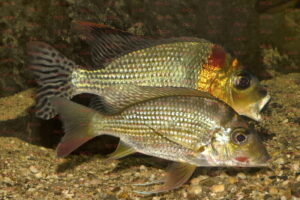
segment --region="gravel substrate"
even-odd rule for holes
[[[155,180],[160,178],[164,173],[165,163],[149,157],[138,155],[129,157],[116,161],[105,161],[101,155],[72,155],[65,159],[56,158],[54,149],[50,149],[25,142],[17,138],[9,137],[0,137],[0,200],[17,199],[33,199],[37,200],[58,199],[101,199],[105,200],[126,199],[151,199],[158,200],[181,199],[201,199],[205,200],[218,199],[248,199],[281,200],[300,199],[300,77],[299,73],[281,75],[262,83],[266,86],[272,97],[271,101],[263,112],[264,116],[264,122],[254,124],[262,136],[272,157],[269,168],[259,169],[199,168],[188,183],[179,189],[155,196],[144,197],[134,193],[134,190],[151,190],[151,187],[138,187],[131,184]]]

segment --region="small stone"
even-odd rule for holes
[[[146,171],[147,170],[146,166],[142,165],[140,167],[140,171]]]
[[[157,196],[155,197],[153,197],[152,200],[160,200],[161,198]]]
[[[273,195],[276,194],[278,194],[278,190],[274,187],[270,187],[272,188],[269,188],[269,193]]]
[[[245,174],[240,172],[240,173],[237,174],[237,178],[238,177],[241,179],[246,179],[246,175]]]
[[[281,196],[280,200],[286,200],[288,199],[284,196]]]
[[[299,165],[300,164],[296,163],[291,166],[291,167],[294,171],[298,171],[299,169]]]
[[[278,159],[274,161],[274,163],[279,164],[280,164],[280,165],[285,163],[284,159],[282,158],[278,158]]]
[[[36,178],[40,178],[44,175],[40,172],[39,172],[35,174],[35,175]]]
[[[38,171],[36,167],[32,166],[30,166],[29,169],[31,172],[35,174],[39,172]]]
[[[296,179],[297,182],[300,182],[300,175],[298,175]]]
[[[73,194],[68,192],[70,191],[67,190],[63,190],[62,193],[66,198],[71,198],[75,195]]]
[[[190,179],[192,180],[190,181],[192,185],[199,185],[200,181],[200,179],[198,178],[192,178],[194,179]]]
[[[198,185],[198,186],[195,185],[193,186],[189,189],[189,193],[191,194],[198,195],[202,193],[202,187]]]
[[[184,197],[182,198],[187,198],[188,196],[187,192],[183,191],[182,195]]]
[[[33,192],[37,189],[33,188],[30,188],[26,191],[29,192]]]
[[[235,184],[237,181],[238,180],[234,177],[228,177],[228,182],[231,184]]]
[[[14,182],[8,177],[4,177],[3,181],[5,182],[3,183],[11,184]]]
[[[95,179],[90,180],[89,183],[91,185],[97,185],[101,183],[101,181],[100,180],[95,178]]]
[[[224,184],[220,184],[216,185],[213,185],[211,188],[212,192],[219,193],[217,192],[222,192],[226,189],[225,188]]]
[[[291,181],[287,180],[283,182],[282,183],[283,186],[287,186],[290,182]]]

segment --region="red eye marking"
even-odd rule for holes
[[[248,157],[237,157],[234,159],[240,162],[246,162],[248,159]]]
[[[216,68],[222,68],[224,66],[225,60],[225,56],[226,54],[223,48],[217,45],[214,45],[212,49],[212,52],[210,56],[209,55],[208,64],[210,66],[212,66]]]

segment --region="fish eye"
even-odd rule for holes
[[[247,140],[248,139],[248,135],[246,131],[243,129],[237,129],[233,131],[231,136],[231,140],[236,144],[241,145],[239,144],[244,144]]]
[[[233,82],[233,84],[237,89],[242,90],[246,89],[250,86],[251,82],[251,74],[247,72],[243,71],[239,73],[234,77]]]

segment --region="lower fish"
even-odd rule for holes
[[[109,98],[115,98],[122,102],[118,106],[119,111],[116,111],[113,115],[103,114],[95,110],[96,103],[93,108],[89,108],[59,97],[52,97],[50,100],[54,106],[55,110],[59,113],[66,133],[57,147],[57,157],[65,157],[84,143],[97,136],[104,135],[109,135],[120,138],[120,142],[115,152],[109,155],[109,159],[117,159],[137,152],[148,155],[172,161],[175,161],[168,170],[167,175],[161,180],[162,184],[152,191],[138,193],[145,194],[150,194],[168,191],[179,187],[187,181],[192,175],[197,166],[201,166],[214,167],[218,166],[235,167],[261,167],[266,166],[269,156],[263,144],[258,135],[255,131],[248,127],[247,123],[231,108],[226,104],[216,99],[205,96],[172,95],[159,97],[137,102],[135,98],[126,98],[129,96],[143,96],[139,94],[134,94],[127,91],[125,95],[120,95],[120,93],[113,93],[117,96]],[[178,91],[177,88],[156,88],[158,93],[169,90],[174,90]],[[148,91],[155,90],[145,86],[144,91]]]

